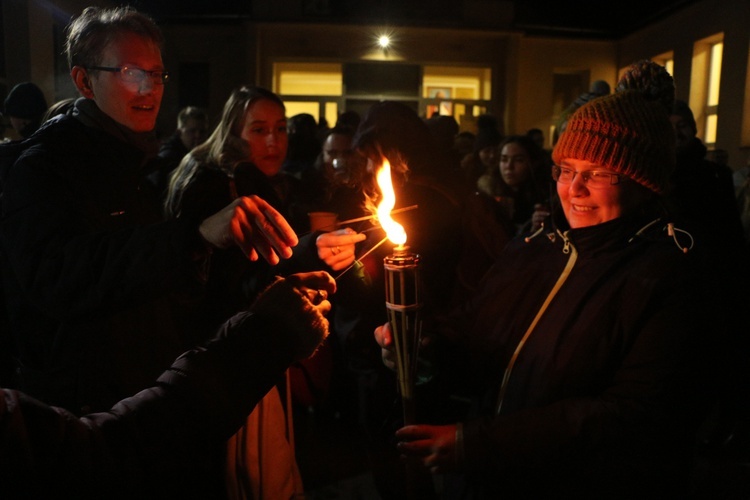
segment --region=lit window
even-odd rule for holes
[[[322,113],[331,126],[336,123],[338,112],[338,102],[332,101],[331,97],[340,98],[343,92],[342,64],[328,63],[275,63],[273,89],[284,100],[288,116],[292,116],[302,113],[309,113],[319,122]]]
[[[709,148],[713,148],[717,143],[719,94],[723,49],[723,34],[718,34],[696,42],[694,46],[692,66],[691,83],[690,106],[694,113],[698,130],[698,134]]]
[[[424,115],[430,117],[436,114],[453,116],[460,125],[463,119],[477,116],[487,109],[484,105],[475,105],[475,101],[491,100],[491,68],[477,67],[425,66],[423,70],[422,83],[422,95],[424,106]]]
[[[342,96],[343,87],[342,68],[340,64],[322,63],[274,63],[274,91],[283,96],[293,95],[314,96]]]
[[[707,106],[714,106],[718,105],[719,99],[719,94],[720,76],[722,60],[723,43],[716,43],[711,46],[710,57],[710,62]]]
[[[722,61],[723,43],[716,43],[711,46],[707,97],[706,106],[706,125],[704,137],[704,142],[709,145],[713,145],[716,143],[717,133],[718,112],[720,79]]]
[[[659,64],[665,68],[670,75],[674,76],[674,56],[672,51],[655,56],[651,58],[652,61]]]

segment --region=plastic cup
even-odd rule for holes
[[[320,231],[329,232],[337,229],[338,219],[338,214],[333,212],[325,212],[322,211],[318,212],[310,212],[308,213],[310,224],[310,231]]]

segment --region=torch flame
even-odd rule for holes
[[[389,240],[399,246],[403,246],[407,238],[403,226],[393,220],[390,214],[395,205],[395,194],[392,183],[390,163],[387,159],[384,159],[383,165],[378,171],[376,176],[378,185],[381,191],[383,198],[377,208],[377,216],[381,226],[385,231]]]

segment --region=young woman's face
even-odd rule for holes
[[[520,145],[516,143],[509,143],[503,146],[500,156],[499,165],[500,173],[503,180],[507,185],[513,189],[518,189],[526,180],[530,176],[531,165],[529,156],[525,149]]]
[[[584,177],[581,173],[594,170],[604,172],[615,173],[605,167],[588,161],[569,158],[562,161],[560,166],[576,172],[572,181],[567,184],[557,181],[557,192],[565,215],[571,228],[575,229],[600,224],[617,218],[623,215],[625,210],[623,194],[629,181],[620,175],[620,182],[616,184],[608,184],[598,187],[594,187],[584,181]]]
[[[241,136],[248,144],[250,152],[250,161],[267,176],[271,177],[279,173],[286,156],[288,144],[287,125],[284,109],[276,103],[267,99],[261,99],[252,104],[247,110]]]

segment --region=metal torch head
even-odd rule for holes
[[[421,307],[422,299],[419,271],[420,265],[420,254],[410,253],[405,245],[394,248],[394,253],[384,258],[384,265],[386,281],[386,304],[389,309],[417,309]]]

